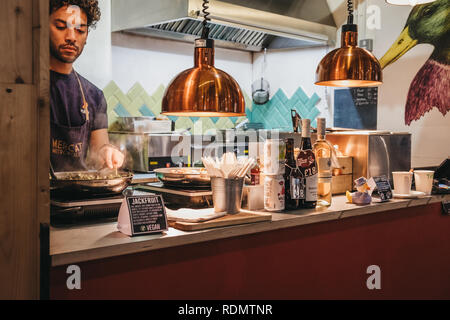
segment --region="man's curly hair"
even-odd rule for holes
[[[51,14],[55,11],[64,6],[70,5],[74,5],[79,7],[80,9],[84,11],[87,16],[87,22],[88,28],[95,28],[96,23],[100,20],[101,14],[100,9],[98,5],[98,0],[50,0],[50,6],[49,4],[50,14]]]

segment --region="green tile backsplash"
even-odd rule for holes
[[[190,127],[193,134],[213,133],[218,129],[225,129],[232,128],[239,123],[247,118],[253,123],[262,123],[266,129],[279,129],[284,131],[288,131],[292,130],[291,114],[291,109],[296,109],[302,118],[310,118],[314,127],[315,125],[315,118],[321,113],[315,106],[319,100],[319,96],[315,93],[309,98],[300,86],[292,97],[288,98],[280,88],[267,103],[263,105],[258,105],[254,104],[249,96],[244,92],[247,117],[209,117],[205,118],[197,117],[168,117],[175,122],[175,129],[179,131]],[[103,90],[108,107],[108,119],[111,129],[118,116],[158,116],[161,112],[161,104],[165,88],[162,84],[151,95],[137,82],[125,95],[113,80]]]

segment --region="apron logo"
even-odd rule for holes
[[[52,153],[58,155],[65,155],[77,158],[79,158],[81,155],[83,144],[83,142],[69,144],[65,141],[57,139],[52,139]]]

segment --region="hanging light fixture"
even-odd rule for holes
[[[382,73],[380,64],[373,54],[367,50],[357,47],[358,38],[357,35],[357,25],[353,23],[353,2],[348,0],[348,15],[347,24],[342,25],[341,47],[330,52],[322,59],[317,68],[315,85],[345,87],[355,87],[376,86],[382,84]]]
[[[389,4],[400,5],[406,5],[415,6],[415,5],[427,3],[435,1],[436,0],[387,0],[385,1]]]
[[[237,82],[229,75],[223,71],[214,67],[214,41],[208,38],[209,34],[209,28],[207,24],[209,12],[207,12],[209,0],[203,0],[203,10],[204,18],[201,38],[195,40],[195,44],[194,67],[183,71],[174,78],[166,89],[162,102],[162,114],[174,116],[219,117],[232,116],[245,116],[245,101],[241,90]]]

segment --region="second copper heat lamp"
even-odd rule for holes
[[[357,25],[353,23],[353,2],[348,0],[348,15],[347,24],[342,26],[341,47],[330,52],[322,59],[317,68],[316,73],[316,85],[341,87],[357,87],[376,86],[382,84],[382,73],[380,64],[374,55],[369,51],[357,46],[358,39],[357,32]]]
[[[183,71],[174,78],[166,90],[162,102],[162,114],[173,116],[216,117],[224,117],[245,116],[245,101],[241,90],[237,82],[229,75],[225,72],[214,67],[214,41],[208,38],[209,32],[207,21],[210,20],[207,10],[209,1],[204,0],[202,11],[204,15],[202,34],[201,38],[195,40],[195,46],[194,67]]]

